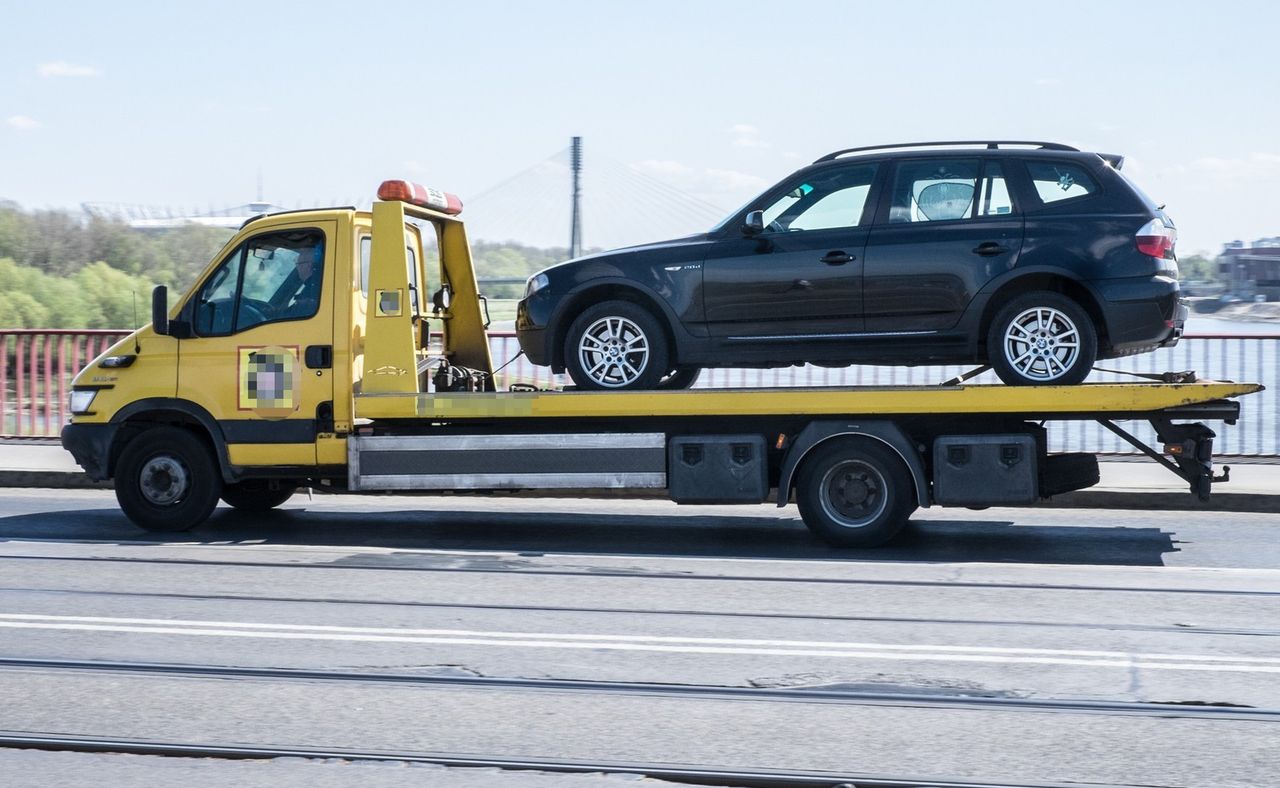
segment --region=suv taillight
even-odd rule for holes
[[[1137,231],[1135,238],[1138,250],[1144,254],[1159,259],[1175,259],[1174,249],[1176,242],[1176,230],[1171,227],[1167,227],[1161,218],[1154,218]]]

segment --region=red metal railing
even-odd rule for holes
[[[56,436],[67,419],[68,395],[71,380],[80,369],[130,332],[114,330],[4,329],[0,331],[0,437],[43,437]]]
[[[1103,367],[1134,372],[1157,372],[1173,369],[1195,370],[1203,378],[1264,383],[1268,390],[1248,398],[1239,426],[1221,433],[1214,447],[1219,453],[1269,458],[1280,456],[1280,334],[1215,334],[1188,335],[1176,348],[1103,362]],[[0,330],[0,437],[55,437],[66,422],[70,382],[75,373],[129,332],[118,330],[25,330]],[[708,369],[697,383],[698,388],[801,386],[918,385],[937,383],[967,370],[965,365],[921,367],[854,366],[840,370],[807,366],[776,369]],[[513,361],[498,372],[495,382],[501,391],[518,381],[549,389],[566,384],[566,379],[517,355],[519,348],[513,331],[490,332],[491,355],[497,367]],[[1054,450],[1132,453],[1132,449],[1095,424],[1079,422],[1056,433]],[[1122,380],[1127,378],[1095,372],[1090,381]],[[975,382],[995,382],[991,372]]]

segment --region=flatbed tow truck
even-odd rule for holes
[[[1233,398],[1261,390],[1257,384],[1201,381],[1184,372],[1159,381],[1028,387],[965,385],[960,378],[936,386],[605,392],[549,391],[521,385],[497,392],[485,318],[457,197],[403,181],[387,181],[370,211],[342,208],[277,213],[249,219],[172,310],[163,285],[153,293],[152,321],[90,363],[73,382],[71,421],[61,441],[93,479],[114,479],[118,501],[130,520],[149,531],[183,531],[205,522],[220,499],[244,511],[264,511],[284,502],[301,486],[353,493],[464,493],[663,494],[681,504],[796,503],[807,527],[834,546],[875,546],[893,537],[918,507],[1024,505],[1098,483],[1096,455],[1047,453],[1046,430],[1055,422],[1095,419],[1183,479],[1193,494],[1207,500],[1214,482],[1213,433],[1202,421],[1236,422],[1240,405]],[[1116,424],[1127,419],[1150,422],[1161,451]],[[425,252],[438,249],[438,267]]]

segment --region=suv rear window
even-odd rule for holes
[[[1037,193],[1043,203],[1048,204],[1086,197],[1098,191],[1097,184],[1084,168],[1073,163],[1061,162],[1027,161],[1026,166]]]

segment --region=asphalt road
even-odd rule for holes
[[[988,782],[1168,786],[1256,786],[1280,783],[1280,516],[1261,514],[1004,509],[921,512],[905,535],[879,551],[834,551],[810,538],[791,507],[681,507],[658,501],[298,496],[281,512],[253,519],[222,509],[208,525],[179,539],[158,541],[127,524],[108,491],[0,490],[0,731],[191,743],[463,754],[470,756],[809,770]],[[177,761],[136,756],[39,753],[0,749],[0,784],[104,784],[185,767],[210,784],[323,785],[351,778],[350,763]],[[368,784],[435,784],[430,771],[367,771]],[[521,780],[515,773],[487,773],[495,785]],[[526,777],[574,784],[618,779]]]

